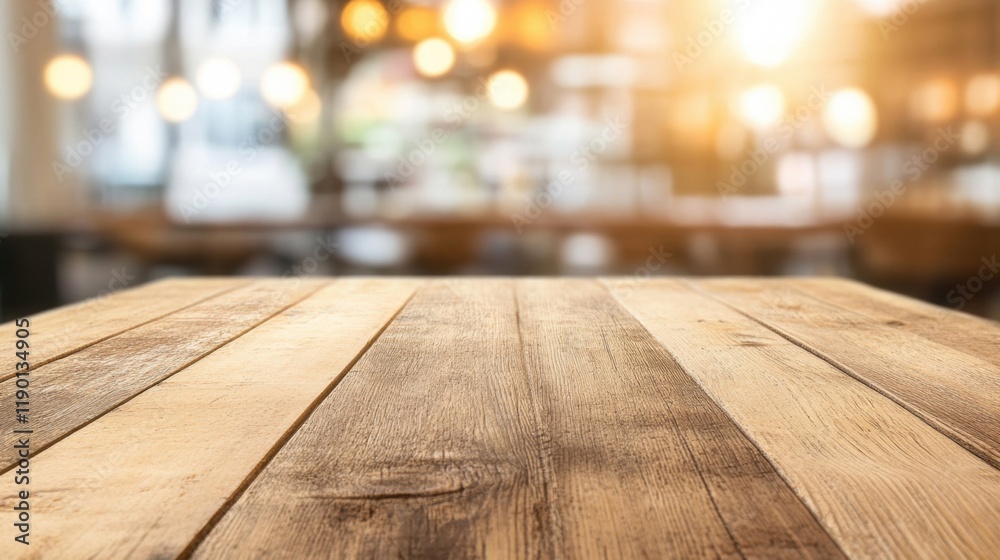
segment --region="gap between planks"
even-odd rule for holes
[[[354,360],[375,334],[380,333],[413,293],[414,282],[344,279],[324,285],[320,295],[312,294],[234,342],[143,393],[39,457],[36,469],[39,478],[61,481],[67,487],[39,488],[43,507],[38,513],[47,519],[51,534],[30,550],[15,549],[32,557],[110,555],[114,556],[173,557],[182,552],[231,493],[262,467],[261,457],[289,434],[289,429],[322,391],[348,371],[342,366]],[[195,423],[188,419],[185,406],[216,416],[209,426],[222,432],[208,448]],[[121,503],[105,500],[104,486],[131,489],[116,496]],[[113,470],[100,472],[109,459],[103,449],[109,445],[117,450]],[[294,384],[272,374],[284,368],[292,368]],[[313,341],[311,353],[300,351],[303,340]],[[94,525],[104,527],[99,539],[92,536]],[[99,484],[94,486],[90,472],[99,473]],[[0,541],[0,550],[6,550],[6,542]]]
[[[465,329],[427,291],[338,388],[337,401],[328,398],[194,552],[199,559],[231,554],[315,557],[341,549],[344,556],[440,553],[441,541],[470,556],[499,555],[517,542],[536,555],[598,557],[613,550],[622,555],[760,557],[841,557],[842,551],[749,439],[733,427],[714,402],[606,290],[592,281],[515,281],[485,293],[485,285],[467,284],[462,302]],[[444,465],[482,467],[481,462],[509,475],[470,486],[439,502],[424,504],[425,494],[392,492],[403,501],[384,502],[383,486],[367,479],[378,479],[388,457],[391,465],[408,467],[398,454],[415,448],[436,460],[421,465],[421,474],[438,472]],[[500,457],[492,457],[484,443],[468,448],[468,435],[478,421],[492,425],[489,413],[468,424],[454,419],[450,428],[435,421],[441,413],[461,415],[448,404],[476,408],[483,394],[462,395],[465,390],[498,383],[498,393],[533,399],[535,404],[513,410],[533,428],[508,422],[517,433]],[[530,492],[531,486],[518,488],[540,474],[536,497],[558,512],[539,519],[537,506],[504,511],[488,499],[493,493]],[[377,409],[358,408],[383,386],[400,387],[403,403],[376,398]],[[426,384],[436,384],[442,402],[425,402]],[[389,480],[389,489],[426,484],[418,476],[416,481]],[[523,472],[519,450],[531,449],[533,467]],[[532,518],[540,525],[523,534],[514,529]],[[501,369],[468,368],[482,360]],[[416,522],[426,517],[437,533]],[[391,451],[378,453],[371,446],[383,444]],[[419,410],[421,424],[406,419]],[[396,371],[395,361],[414,371]],[[442,461],[449,451],[458,458]]]
[[[615,289],[616,298],[632,311],[758,447],[848,553],[856,557],[986,557],[1000,545],[995,504],[1000,494],[1000,472],[891,400],[733,308],[675,280],[658,282],[632,290]]]
[[[97,421],[142,394],[195,364],[218,350],[239,339],[268,321],[306,300],[324,287],[329,286],[331,281],[318,284],[303,296],[277,309],[259,321],[251,324],[246,328],[240,331],[233,337],[217,344],[150,385],[130,395],[93,417],[73,426],[64,432],[32,448],[32,458],[36,457],[61,441],[89,425]],[[186,307],[160,317],[160,320],[198,305],[206,304],[211,300],[237,289],[253,287],[254,283],[242,284]],[[129,329],[91,344],[77,350],[78,352],[146,325],[155,322],[150,321],[142,325]],[[0,476],[5,475],[18,465],[15,459],[12,463],[0,462]],[[36,374],[33,367],[31,373]]]
[[[632,317],[644,332],[654,341],[662,347],[664,352],[672,358],[680,370],[692,380],[715,405],[729,421],[757,451],[771,467],[784,484],[788,491],[798,498],[803,507],[813,519],[817,525],[823,529],[843,557],[849,557],[842,545],[828,530],[817,513],[809,505],[785,474],[774,462],[771,456],[733,415],[728,408],[706,389],[700,380],[690,372],[687,366],[683,365],[674,351],[667,346],[663,340],[650,331],[649,326],[637,315],[617,296],[613,287],[608,284],[608,278],[602,278],[595,281],[607,291],[608,297],[620,307],[622,311]],[[720,519],[724,519],[716,501],[713,496],[712,503]],[[707,491],[709,487],[700,469],[698,473]],[[727,524],[726,529],[735,544],[736,540]],[[747,557],[740,550],[741,557]],[[689,446],[685,440],[685,447]]]
[[[729,301],[723,296],[711,292],[696,283],[686,279],[677,279],[680,283],[712,300],[721,304],[744,316],[825,362],[866,387],[887,398],[930,427],[944,435],[993,468],[1000,470],[1000,456],[992,447],[984,447],[980,437],[969,433],[951,419],[939,417],[940,411],[933,408],[922,409],[888,387],[884,387],[874,380],[864,375],[808,341],[789,332],[771,321],[760,318]],[[815,300],[820,303],[841,309],[848,314],[860,316],[875,325],[880,325],[877,321],[852,309],[818,298],[793,287],[787,287],[793,291],[799,293],[804,298]],[[941,344],[945,348],[965,355],[972,359],[980,359],[960,349]],[[929,344],[940,344],[917,334],[910,335],[924,340]]]
[[[97,337],[89,341],[72,345],[67,349],[60,350],[51,356],[30,361],[32,371],[37,368],[67,357],[107,340],[204,303],[238,289],[248,286],[250,282],[233,281],[232,285],[215,290],[200,298],[168,311],[139,322]],[[92,298],[64,308],[59,308],[26,317],[31,321],[33,333],[38,321],[43,319],[48,313],[69,312],[83,309],[87,305],[91,305]],[[154,288],[169,282],[176,282],[176,280],[164,280],[151,283],[133,289],[127,293],[132,295],[144,288]],[[17,371],[0,374],[0,383],[16,377]],[[107,297],[112,298],[120,297],[126,292],[120,292]],[[87,321],[99,321],[101,317],[89,317]],[[12,326],[14,322],[7,322],[3,327]]]
[[[851,280],[802,278],[788,281],[788,287],[843,310],[865,316],[874,321],[960,351],[1000,367],[1000,354],[996,351],[1000,343],[1000,323],[995,321],[912,299]]]
[[[517,343],[508,283],[431,282],[420,291],[356,365],[194,551],[195,558],[247,558],[412,557],[475,556],[488,541],[491,549],[507,550],[510,557],[525,557],[539,539],[541,488],[528,465],[537,464],[537,454],[529,451],[534,431],[526,402]],[[470,516],[491,519],[485,524],[462,523]],[[525,515],[511,515],[514,506]],[[247,510],[262,512],[245,517]]]
[[[177,556],[177,560],[188,560],[200,544],[222,518],[243,495],[252,483],[325,400],[403,311],[413,298],[418,290],[415,288],[388,320],[383,323],[376,333],[356,354],[343,369],[343,374],[334,379],[307,407],[265,454],[257,465],[251,470],[233,493],[191,540],[187,547]]]

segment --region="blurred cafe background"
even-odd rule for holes
[[[0,3],[0,311],[5,319],[176,275],[625,275],[834,275],[848,277],[984,316],[1000,317],[1000,2],[983,0],[19,0]]]

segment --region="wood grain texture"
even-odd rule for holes
[[[910,333],[969,354],[1000,367],[1000,326],[997,322],[912,299],[868,286],[858,282],[839,279],[792,279],[783,281],[786,285],[823,301],[865,316],[888,327]],[[771,280],[772,285],[777,285],[781,280]]]
[[[247,280],[209,278],[186,280],[164,280],[39,314],[31,317],[30,364],[36,368],[68,355],[90,345],[247,284]],[[12,353],[0,353],[0,382],[15,375],[15,358]],[[0,325],[2,340],[12,340],[16,329],[13,322]]]
[[[194,362],[314,292],[329,281],[298,281],[264,280],[224,294],[85,348],[67,357],[33,370],[31,374],[31,415],[33,452],[38,453],[53,442]],[[13,410],[14,378],[0,383],[0,401]],[[0,415],[0,433],[11,433],[18,425],[13,414]],[[3,453],[2,470],[8,470],[15,462],[14,450],[8,447]]]
[[[30,547],[0,538],[0,558],[173,558],[179,556],[205,525],[276,450],[410,296],[414,285],[411,281],[339,280],[51,447],[32,461],[32,511],[39,524]],[[3,508],[13,507],[13,495],[4,495]],[[242,296],[252,302],[255,291]],[[287,283],[292,298],[299,295]]]
[[[842,553],[764,457],[650,335],[610,297],[606,289],[592,281],[519,280],[518,296],[525,360],[545,434],[548,474],[559,557],[579,558],[840,557]]]
[[[521,365],[513,290],[509,281],[441,281],[422,289],[219,522],[193,554],[195,558],[534,558],[551,556],[549,517],[529,388]]]
[[[1000,546],[1000,470],[997,466],[999,375],[994,325],[838,280],[667,280],[341,279],[337,280],[247,280],[235,288],[223,281],[177,280],[115,295],[105,311],[58,310],[46,316],[43,343],[63,336],[72,348],[32,371],[32,547],[0,538],[0,558],[499,558],[995,558]],[[0,484],[0,507],[11,511],[16,485]],[[0,380],[0,403],[12,409],[13,379]],[[13,417],[0,414],[0,430],[13,430]],[[0,477],[11,480],[11,447]]]
[[[890,328],[865,316],[822,301],[788,286],[750,279],[692,281],[699,289],[749,315],[785,337],[891,398],[995,467],[1000,468],[1000,367],[955,349],[906,332]]]
[[[293,558],[424,557],[498,558],[627,557],[841,557],[839,549],[759,453],[644,332],[593,282],[519,284],[517,312],[511,283],[472,283],[460,281],[423,290],[195,550],[194,558],[285,557]],[[525,345],[518,344],[518,313]],[[527,371],[518,354],[525,352]]]
[[[676,281],[650,281],[630,290],[613,290],[619,298],[756,443],[852,558],[994,558],[1000,542],[1000,473],[992,467],[887,398],[735,310]],[[769,292],[757,295],[780,310],[790,302]],[[871,361],[896,350],[883,345],[867,352]],[[900,367],[904,373],[929,352],[925,350]],[[737,287],[714,285],[713,290],[731,294]],[[835,333],[845,335],[842,327]]]

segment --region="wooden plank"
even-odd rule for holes
[[[339,280],[58,443],[32,460],[32,515],[39,520],[29,547],[0,538],[0,558],[173,558],[181,554],[195,536],[277,450],[406,301],[412,291],[414,282],[359,279]],[[13,495],[3,496],[3,508],[13,507]],[[291,495],[285,498],[295,503],[306,497]]]
[[[605,291],[591,282],[542,282],[519,285],[517,306],[511,283],[457,281],[422,291],[196,549],[193,557],[497,557],[501,558],[722,556],[777,557],[840,557],[840,552],[803,505],[754,448],[642,330],[609,299]],[[520,361],[517,316],[521,317],[528,371]]]
[[[548,511],[529,388],[521,362],[513,288],[509,281],[437,281],[421,291],[257,478],[195,551],[194,558],[425,558],[458,557],[536,558],[550,556]]]
[[[820,300],[858,313],[892,328],[911,333],[964,352],[1000,367],[1000,326],[997,322],[937,306],[874,288],[858,282],[840,279],[809,279],[786,280],[787,284]]]
[[[525,359],[547,435],[553,504],[561,546],[559,557],[673,558],[732,557],[776,558],[785,557],[840,557],[839,549],[756,448],[647,332],[611,298],[605,288],[592,281],[519,281],[518,295]]]
[[[164,280],[35,315],[31,317],[30,356],[32,366],[36,368],[101,341],[247,284],[246,280],[220,279]],[[0,355],[0,382],[15,375],[15,357],[10,352]],[[15,328],[13,321],[0,326],[0,332],[5,340],[14,336]]]
[[[675,281],[648,281],[633,289],[612,291],[761,449],[816,514],[849,556],[863,558],[991,558],[1000,546],[1000,473],[884,396],[738,312]]]
[[[857,313],[829,304],[786,286],[747,279],[743,280],[709,280],[692,282],[696,287],[752,317],[895,401],[976,454],[995,467],[1000,468],[1000,368],[968,354],[877,322]]]
[[[32,450],[37,453],[47,446],[229,342],[319,289],[326,281],[299,281],[263,280],[227,293],[88,347],[67,357],[33,370],[30,377],[32,440]],[[19,427],[13,414],[0,415],[0,433],[11,433]],[[0,468],[6,469],[15,463],[14,449],[5,449]],[[15,393],[15,378],[0,383],[0,394],[11,395]]]

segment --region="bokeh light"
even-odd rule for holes
[[[840,145],[851,148],[860,148],[869,144],[874,138],[877,128],[877,112],[875,104],[868,94],[858,89],[850,88],[835,92],[823,109],[823,124],[829,136]]]
[[[345,6],[341,16],[341,24],[346,35],[360,45],[377,42],[383,38],[388,28],[389,20],[388,13],[383,5],[375,0],[352,0]]]
[[[966,87],[965,98],[966,109],[972,116],[987,116],[993,114],[1000,106],[1000,75],[993,73],[985,73],[973,76]]]
[[[490,75],[487,84],[488,94],[492,104],[501,109],[511,110],[521,107],[526,102],[529,92],[528,83],[522,75],[512,70],[502,70]]]
[[[553,35],[553,27],[549,20],[549,12],[545,5],[531,1],[522,1],[512,6],[505,17],[508,21],[505,34],[508,40],[527,48],[537,50],[543,50],[551,46]]]
[[[448,33],[459,42],[467,44],[474,43],[488,37],[496,25],[497,21],[497,13],[495,7],[486,0],[451,0],[444,9],[443,16],[443,22]]]
[[[785,98],[781,90],[771,84],[762,84],[749,89],[739,97],[739,117],[746,124],[758,130],[762,130],[775,126],[781,119],[785,110]]]
[[[929,81],[922,85],[913,93],[910,103],[910,111],[915,118],[926,122],[937,123],[948,121],[956,116],[958,101],[958,93],[954,82],[948,79],[942,78]]]
[[[44,70],[44,82],[49,92],[56,98],[67,100],[77,99],[85,95],[91,88],[93,81],[93,76],[91,68],[87,61],[77,55],[60,55],[53,58],[46,66]]]
[[[178,123],[190,119],[196,111],[198,106],[198,99],[196,91],[186,79],[175,77],[167,80],[161,85],[157,95],[157,106],[162,117],[169,122]]]
[[[439,38],[431,38],[420,42],[414,47],[413,58],[415,67],[420,74],[429,77],[436,77],[445,74],[453,67],[455,60],[455,53],[450,44]]]
[[[265,100],[271,105],[277,108],[286,108],[295,105],[301,101],[309,89],[309,78],[306,72],[298,65],[290,62],[282,62],[272,66],[265,71],[261,81],[261,93]]]
[[[767,67],[777,67],[790,58],[810,25],[814,14],[814,0],[756,0],[745,10],[737,29],[737,35],[740,48],[745,58],[756,65]]]
[[[237,65],[227,58],[218,57],[206,60],[199,66],[196,77],[196,82],[199,90],[204,97],[213,100],[221,100],[230,98],[238,92],[242,83],[241,73]]]
[[[436,12],[429,8],[415,6],[404,9],[396,19],[395,25],[397,34],[402,38],[408,41],[419,41],[433,36],[438,30],[438,17]]]

